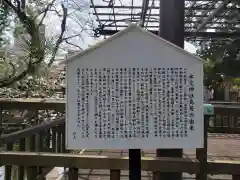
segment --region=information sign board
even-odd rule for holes
[[[151,50],[146,52],[152,55],[153,61],[151,58],[147,60],[134,52],[119,57],[118,52],[124,53],[119,47],[118,43],[122,43],[124,38],[116,39],[115,42],[106,42],[102,47],[96,50],[96,48],[86,56],[75,57],[75,60],[67,62],[67,144],[68,148],[73,149],[89,148],[98,149],[143,149],[166,148],[200,148],[203,144],[203,81],[202,63],[198,58],[178,49],[172,45],[167,45],[175,59],[164,59],[167,55],[163,56],[162,60],[157,61],[155,60],[160,55]],[[128,38],[133,38],[129,46],[133,47],[134,43],[139,44],[136,39],[146,43],[156,40],[153,36],[142,30],[134,32],[139,27],[131,29],[133,34]],[[161,39],[156,39],[159,46],[167,42]],[[110,51],[113,47],[112,55],[116,51],[115,56],[105,53],[105,49]],[[149,35],[141,38],[142,34]],[[124,58],[119,64],[121,57]],[[111,47],[107,48],[109,43]]]

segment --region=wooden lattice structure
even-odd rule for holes
[[[182,8],[181,4],[185,2],[183,11],[185,15],[184,26],[185,31],[184,34],[186,40],[208,40],[212,39],[219,40],[223,40],[227,38],[231,38],[235,39],[240,37],[239,24],[239,14],[240,10],[238,1],[204,0],[203,1],[197,0],[182,0],[176,5],[177,9]],[[156,34],[158,34],[159,28],[159,22],[162,14],[159,10],[161,5],[160,1],[154,0],[136,0],[126,1],[122,0],[96,1],[91,0],[91,6],[93,13],[98,23],[98,27],[94,29],[95,36],[106,35],[111,35],[128,26],[129,23],[139,23],[143,27]],[[172,0],[169,4],[174,3]]]

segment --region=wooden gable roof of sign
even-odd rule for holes
[[[157,39],[160,42],[158,43],[162,43],[167,46],[173,49],[174,50],[184,54],[191,57],[191,58],[201,62],[202,62],[203,64],[204,60],[194,55],[183,49],[164,39],[142,28],[136,24],[131,24],[131,25],[115,34],[108,38],[82,51],[74,54],[63,61],[60,63],[63,64],[68,63],[72,61],[80,58],[83,56],[84,56],[101,47],[108,43],[110,43],[116,40],[120,37],[125,35],[129,32],[138,32],[142,33],[148,37]]]

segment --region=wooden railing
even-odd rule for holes
[[[64,117],[60,117],[55,120],[46,122],[15,132],[1,136],[0,140],[0,144],[5,144],[7,151],[0,152],[0,165],[5,165],[5,180],[11,180],[11,171],[12,165],[18,165],[18,180],[23,180],[25,175],[28,180],[39,179],[44,179],[44,175],[50,171],[54,167],[68,167],[69,171],[68,175],[70,180],[78,180],[78,169],[108,169],[110,172],[110,180],[120,180],[120,176],[121,170],[128,170],[128,157],[110,157],[98,155],[99,156],[90,156],[75,154],[66,151],[65,146],[65,128]],[[214,160],[207,160],[207,138],[208,120],[205,121],[204,144],[204,148],[196,150],[196,158],[166,158],[144,157],[142,159],[142,170],[148,171],[152,171],[155,179],[158,175],[158,172],[184,172],[196,174],[196,180],[206,180],[207,174],[231,174],[233,180],[239,180],[240,170],[240,161]],[[65,105],[65,101],[47,100],[0,100],[0,107],[2,110],[19,109],[31,111],[39,113],[42,110],[52,110],[64,113]],[[236,116],[240,115],[238,107],[232,107],[225,111],[222,106],[216,105],[215,113],[221,116]],[[223,114],[231,111],[232,114]],[[24,173],[24,169],[26,169],[26,173]],[[238,127],[232,127],[235,129]]]
[[[62,105],[60,109],[56,103],[47,104],[47,106],[42,99],[35,100],[31,99],[27,100],[20,99],[20,100],[9,99],[5,100],[0,100],[0,125],[1,130],[0,132],[4,133],[1,137],[0,141],[0,145],[1,149],[8,151],[19,152],[48,152],[61,153],[65,152],[65,130],[64,109]],[[34,179],[41,179],[55,166],[49,167],[42,166],[28,167],[26,168],[28,173],[24,173],[24,166],[18,166],[17,171],[18,180],[23,180],[25,175],[26,174],[27,178],[31,180]],[[5,170],[5,180],[9,180],[12,179],[12,165],[6,165]],[[52,112],[57,113],[61,113],[62,118],[52,121],[50,115]],[[22,130],[14,132],[12,131],[18,129],[21,128]],[[41,117],[45,115],[46,116],[44,120]],[[10,123],[8,122],[9,118],[12,118]],[[28,122],[24,122],[25,119]],[[1,158],[0,161],[1,164]]]
[[[211,103],[214,105],[215,116],[214,117],[210,119],[210,124],[208,131],[214,133],[219,133],[236,134],[240,134],[240,104],[232,103],[226,103],[222,104],[214,102]]]
[[[1,136],[0,143],[6,145],[6,150],[16,152],[46,152],[61,153],[65,152],[65,135],[64,122],[64,118],[45,124],[37,125],[33,127],[29,128],[16,132]],[[27,179],[31,180],[34,179],[40,179],[55,166],[38,166],[29,166],[25,169],[27,169]],[[8,165],[5,168],[5,179],[10,180],[12,176],[12,169],[11,171],[12,166]],[[24,166],[19,166],[18,169],[18,180],[24,180]],[[28,158],[23,161],[27,161],[30,159]],[[16,160],[14,157],[12,160]],[[1,158],[0,162],[3,160]],[[16,165],[21,165],[21,164]]]
[[[24,128],[25,126],[25,124],[23,123],[2,123],[2,128],[3,132],[1,133],[6,134],[7,134],[18,131]]]
[[[30,126],[33,126],[40,123],[44,121],[43,118],[39,118],[38,116],[40,115],[40,117],[46,115],[45,119],[51,120],[49,119],[51,118],[47,116],[51,114],[52,113],[59,113],[64,114],[65,108],[64,101],[49,100],[41,99],[0,99],[0,134],[4,133],[5,134],[12,132],[17,129]],[[11,127],[7,129],[3,129],[3,127]],[[23,120],[27,120],[28,124],[27,125],[25,121]],[[8,120],[10,119],[11,121]]]
[[[231,102],[213,102],[215,101],[211,102],[214,106],[215,112],[215,117],[210,120],[209,132],[214,133],[235,133],[239,134],[240,132],[240,104]],[[63,100],[47,99],[0,99],[0,110],[9,110],[16,109],[21,110],[25,112],[24,115],[29,114],[26,112],[35,112],[35,114],[37,110],[44,110],[48,111],[53,110],[56,112],[64,112],[65,110],[65,101]],[[19,123],[19,127],[25,126]],[[6,129],[6,133],[12,132],[11,130],[7,131]],[[18,116],[18,122],[20,118]],[[0,125],[1,123],[1,117],[0,119]],[[14,126],[13,124],[9,126]]]

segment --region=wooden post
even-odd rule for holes
[[[39,143],[38,147],[39,147],[38,151],[41,152],[45,151],[44,150],[44,141],[43,136],[44,138],[44,132],[40,132],[39,135]],[[43,166],[39,166],[38,169],[38,173],[40,176],[39,180],[40,179],[41,180],[45,180],[45,175],[44,177],[43,171],[44,167]]]
[[[59,153],[61,152],[61,127],[57,127],[57,135],[56,133],[57,145],[56,152]]]
[[[65,136],[66,138],[65,133],[65,125],[62,125],[61,127],[62,135],[61,144],[62,148],[61,146],[61,152],[64,152],[62,153],[66,152],[65,145]]]
[[[65,124],[64,124],[60,126],[61,130],[61,153],[66,153],[65,142],[65,136],[66,138],[65,131]],[[65,172],[67,167],[64,167],[64,172]]]
[[[54,152],[56,152],[56,135],[57,135],[56,131],[56,127],[52,128],[52,152],[56,153]]]
[[[24,166],[19,166],[18,169],[18,180],[24,180]],[[25,145],[26,147],[25,138],[21,138],[23,139],[20,139],[20,151],[25,151]]]
[[[118,170],[110,170],[110,180],[120,180],[120,172],[122,171]]]
[[[12,172],[12,166],[10,165],[6,165],[5,168],[5,180],[11,180]],[[12,143],[7,143],[7,151],[12,151],[13,149],[13,143],[11,142]]]
[[[3,112],[1,111],[3,111],[1,107],[0,110],[0,137],[2,133],[2,120],[3,122],[2,118]]]
[[[160,0],[160,20],[159,35],[163,38],[178,46],[182,48],[184,48],[184,9],[185,3],[184,5],[184,0]],[[157,149],[157,157],[182,157],[182,149]],[[173,173],[159,172],[154,174],[158,177],[154,177],[154,179],[165,180],[182,180],[182,173]]]
[[[46,142],[46,148],[49,149],[50,149],[51,141],[51,129],[48,129],[46,133],[46,137],[45,142],[46,140],[45,144]]]
[[[200,164],[200,170],[198,174],[196,174],[196,180],[207,180],[207,146],[208,130],[210,116],[204,116],[204,146],[205,147],[196,149],[196,158],[199,160]]]
[[[129,149],[129,180],[141,180],[141,149]]]
[[[28,167],[27,168],[27,180],[30,180],[37,179],[37,167],[35,166],[30,166]],[[34,152],[35,150],[35,135],[33,135],[29,137],[28,148],[30,152]]]
[[[232,180],[239,180],[240,179],[240,175],[232,175]]]
[[[69,168],[68,179],[71,180],[78,180],[78,168]]]

